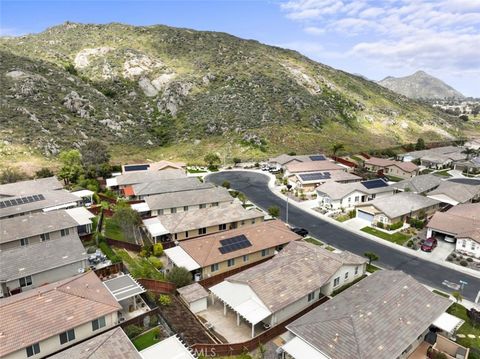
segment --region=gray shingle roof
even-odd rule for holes
[[[30,275],[43,272],[52,269],[57,268],[84,260],[88,257],[79,237],[75,234],[68,237],[48,241],[13,249],[0,251],[0,264],[1,262],[0,280],[5,280],[9,281]]]
[[[392,185],[394,188],[402,190],[409,188],[411,192],[416,193],[422,193],[430,191],[434,189],[440,185],[444,181],[441,177],[430,174],[426,174],[424,175],[419,175],[409,179],[403,180]]]
[[[63,184],[55,177],[44,178],[24,181],[0,185],[0,198],[3,196],[20,196],[28,194],[32,194],[41,193],[44,191],[58,190],[63,188]]]
[[[382,270],[364,279],[307,314],[288,325],[287,329],[318,350],[324,353],[333,359],[357,358],[362,359],[387,359],[396,358],[426,330],[452,303],[447,299],[431,292],[411,277],[400,271],[394,271]]]
[[[444,181],[446,182],[441,183],[438,188],[427,194],[431,196],[443,194],[460,203],[465,203],[471,200],[480,194],[480,185],[467,184],[449,181]]]
[[[365,258],[356,255],[347,251],[336,253],[331,252],[316,245],[301,241],[295,241],[289,243],[282,251],[270,260],[243,271],[227,278],[226,281],[248,284],[271,312],[278,311],[326,284],[331,278],[345,264],[360,265],[366,263]]]
[[[191,303],[198,300],[208,297],[208,292],[203,286],[198,283],[194,283],[181,288],[176,289],[178,290],[177,291],[180,295],[187,303]]]
[[[210,183],[204,183],[200,182],[197,178],[193,177],[184,177],[186,178],[169,179],[158,181],[142,183],[133,185],[133,190],[136,196],[148,196],[158,194],[174,192],[186,191],[204,189],[211,188],[215,186]]]
[[[156,181],[165,180],[171,179],[182,178],[186,177],[184,171],[179,169],[166,169],[161,171],[146,171],[132,172],[128,172],[116,177],[117,185],[121,185],[123,186]]]

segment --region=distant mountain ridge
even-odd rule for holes
[[[465,97],[465,96],[436,77],[430,75],[423,71],[418,71],[411,75],[403,77],[395,77],[389,76],[378,82],[377,83],[397,93],[413,99],[439,99],[452,98],[461,99]]]

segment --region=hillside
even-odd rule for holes
[[[394,78],[396,77],[387,77],[377,83],[397,93],[413,99],[437,99],[454,98],[461,99],[465,97],[459,92],[439,79],[432,76],[423,71],[418,71],[413,74],[405,77]]]
[[[62,148],[76,146],[90,138],[101,138],[123,150],[123,154],[145,152],[158,154],[162,152],[189,160],[201,156],[203,150],[225,150],[226,156],[241,155],[253,157],[286,150],[307,151],[326,149],[334,142],[343,142],[350,148],[369,149],[415,140],[420,136],[430,141],[461,135],[462,125],[456,118],[396,94],[372,82],[312,61],[296,52],[241,39],[222,33],[196,31],[163,26],[137,27],[122,24],[94,25],[66,23],[34,35],[0,39],[0,114],[1,118],[0,140],[27,146],[47,155],[56,153]]]

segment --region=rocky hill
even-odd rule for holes
[[[33,35],[0,39],[0,140],[31,146],[46,154],[55,154],[62,148],[76,146],[90,138],[101,138],[113,144],[155,149],[159,146],[173,146],[180,154],[183,148],[207,143],[215,149],[219,139],[243,151],[251,149],[269,152],[286,150],[309,151],[325,148],[335,141],[365,149],[416,140],[419,136],[434,140],[460,135],[462,124],[453,117],[394,93],[372,82],[312,61],[296,52],[237,38],[224,33],[206,32],[160,26],[137,27],[120,24],[96,25],[66,23]]]
[[[377,83],[393,91],[413,99],[438,99],[455,98],[460,99],[465,97],[459,92],[439,79],[432,76],[423,71],[418,71],[409,76],[396,78],[394,77],[387,77]]]

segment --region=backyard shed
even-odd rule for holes
[[[177,289],[177,291],[180,295],[180,298],[187,304],[189,308],[194,314],[207,309],[207,305],[208,293],[206,289],[198,283],[193,283],[193,284]]]

